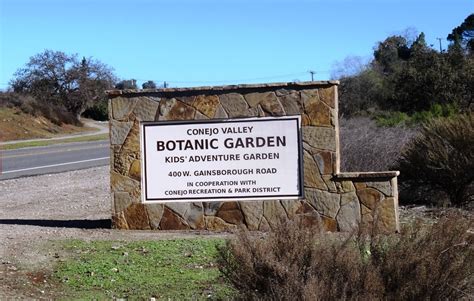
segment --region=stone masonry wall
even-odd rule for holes
[[[267,230],[278,225],[281,220],[300,216],[308,224],[322,222],[328,231],[349,231],[361,224],[365,226],[375,222],[386,232],[398,231],[398,202],[396,172],[368,173],[339,173],[339,132],[337,115],[337,81],[320,82],[288,83],[211,87],[146,90],[119,90],[109,91],[109,112],[110,122],[112,217],[114,227],[121,229],[159,229],[163,230],[202,229],[217,231],[234,229],[240,224],[251,230]],[[144,204],[140,202],[141,189],[139,125],[140,121],[187,120],[245,117],[281,116],[286,115],[302,115],[302,125],[305,199],[299,200],[203,202],[152,204]]]

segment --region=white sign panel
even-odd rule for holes
[[[287,117],[254,118],[223,120],[164,122],[145,122],[141,124],[142,188],[142,202],[177,202],[225,200],[297,199],[303,197],[302,177],[301,122],[300,116],[285,116]]]

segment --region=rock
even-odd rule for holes
[[[303,203],[301,201],[297,200],[281,200],[281,203],[286,212],[287,215],[289,219],[292,219],[299,211],[303,205],[304,204],[306,205],[306,203]]]
[[[356,190],[354,185],[353,185],[352,181],[349,181],[346,180],[342,181],[338,181],[335,183],[339,193],[352,192]]]
[[[381,192],[386,196],[393,196],[393,193],[391,183],[388,181],[383,181],[381,182],[365,182],[365,184],[369,187],[374,188]]]
[[[189,226],[184,222],[185,221],[173,212],[173,211],[166,207],[164,207],[164,209],[160,224],[160,229],[163,230],[185,230],[189,229]]]
[[[222,105],[219,104],[216,109],[215,115],[213,117],[218,119],[222,119],[227,118],[229,117],[227,113],[224,109]]]
[[[229,117],[243,117],[248,116],[248,105],[241,94],[234,93],[230,93],[228,94],[224,94],[219,96],[219,98],[220,102],[227,113]]]
[[[305,112],[309,118],[310,120],[310,125],[315,126],[331,126],[331,113],[330,108],[326,106],[323,102],[319,101],[315,101],[307,105],[305,105]]]
[[[265,217],[262,217],[261,221],[258,228],[259,231],[263,231],[267,232],[271,230],[270,224],[268,222]]]
[[[335,219],[324,216],[321,216],[321,220],[324,228],[326,231],[332,232],[336,232],[337,230],[337,222]]]
[[[201,203],[191,203],[191,205],[184,218],[188,225],[193,229],[204,229],[205,227],[203,208]]]
[[[124,122],[113,120],[111,120],[111,128],[110,141],[112,145],[122,145],[127,137],[131,128],[132,128],[133,122]]]
[[[222,202],[224,203],[220,206],[219,210],[216,215],[218,217],[225,221],[227,223],[234,224],[238,225],[243,223],[244,219],[244,217],[239,206],[237,202],[233,202],[227,201],[229,202]]]
[[[162,204],[147,204],[146,207],[147,215],[148,213],[149,222],[151,229],[156,230],[154,229],[159,229],[164,210],[164,205]]]
[[[315,189],[305,189],[305,197],[308,203],[309,203],[320,213],[331,218],[335,218],[340,208],[340,195],[336,193],[332,193]]]
[[[122,153],[134,153],[137,158],[140,154],[140,133],[139,122],[135,121],[128,134],[123,144],[122,149]]]
[[[253,202],[247,201],[249,202],[242,201],[244,202],[240,202],[240,207],[242,211],[246,225],[249,230],[258,230],[260,224],[263,217],[263,202],[265,201],[257,201]]]
[[[276,96],[272,91],[271,93],[267,93],[267,95],[261,100],[260,105],[264,111],[268,113],[272,116],[281,116],[286,115],[284,110],[281,104],[278,100]]]
[[[286,212],[280,202],[276,200],[267,200],[269,201],[264,201],[264,216],[266,220],[269,224],[272,229],[276,229],[277,227],[281,226],[281,222],[287,220],[287,217]]]
[[[275,97],[276,98],[275,94],[272,92],[259,92],[255,93],[249,93],[244,95],[244,97],[248,104],[251,108],[257,107],[263,100],[267,98],[271,98]]]
[[[323,150],[327,150],[335,152],[336,150],[336,143],[335,130],[332,128],[315,127],[311,126],[307,126],[302,128],[303,134],[303,140],[311,146],[315,148]]]
[[[301,114],[302,111],[303,113],[303,107],[300,95],[297,91],[293,91],[292,92],[287,94],[278,96],[278,91],[277,94],[278,98],[282,106],[284,111],[289,115],[297,115]]]
[[[219,100],[218,96],[214,95],[200,95],[195,98],[193,105],[196,109],[197,110],[202,113],[206,116],[212,118],[215,114],[219,105]]]
[[[318,89],[320,100],[330,107],[334,109],[335,108],[336,92],[336,87],[332,86],[332,87]]]
[[[129,227],[129,229],[137,229],[144,230],[151,229],[149,223],[147,214],[145,209],[145,205],[140,203],[134,203],[129,206],[123,211],[125,216],[125,218]]]
[[[137,120],[142,121],[153,121],[159,107],[159,102],[152,99],[148,97],[138,97],[137,100],[136,104],[134,107],[133,112]]]
[[[112,113],[113,119],[118,120],[126,120],[133,109],[136,103],[135,99],[131,98],[120,97],[116,97],[111,100]]]
[[[357,190],[357,195],[359,198],[360,202],[370,209],[373,210],[377,207],[378,203],[384,198],[383,194],[377,190],[372,188],[364,188],[366,189]]]
[[[140,182],[137,181],[112,171],[110,176],[111,182],[111,188],[113,192],[127,192],[131,194],[131,196],[137,195],[138,192],[140,192]]]
[[[346,194],[341,195],[341,206],[336,218],[339,230],[347,232],[353,231],[358,228],[361,220],[361,216],[360,205],[357,196],[354,192],[344,193]]]
[[[367,186],[365,182],[358,182],[354,181],[353,183],[356,189],[356,190],[360,190],[366,188]]]
[[[320,102],[319,95],[317,90],[302,90],[301,92],[300,90],[300,94],[304,109],[305,113],[307,110],[307,109],[311,104]]]
[[[121,212],[112,214],[112,224],[113,228],[117,229],[121,229],[125,230],[129,229],[127,222],[124,215],[123,211]]]
[[[207,215],[215,215],[219,209],[223,202],[204,202],[202,203],[204,210],[204,214]]]
[[[332,175],[322,175],[323,180],[327,186],[330,193],[331,192],[337,192],[336,186]]]
[[[377,230],[383,233],[393,233],[400,230],[398,227],[397,218],[398,214],[396,209],[397,205],[393,197],[388,197],[381,202],[377,208],[375,213],[376,217],[374,219],[377,226]]]
[[[141,180],[141,164],[140,160],[134,160],[130,166],[129,175],[131,178],[136,180],[139,181]]]
[[[205,226],[207,230],[212,231],[220,231],[233,230],[237,229],[237,226],[232,224],[228,224],[223,220],[218,217],[212,216],[205,216]]]
[[[328,190],[328,189],[321,176],[318,167],[311,156],[308,152],[304,151],[304,157],[303,155],[304,164],[303,169],[304,167],[304,185],[305,187],[316,188],[323,190]]]
[[[198,110],[197,112],[196,110],[194,119],[197,120],[207,120],[210,118],[200,112]]]
[[[130,195],[128,192],[113,192],[113,198],[114,210],[114,214],[117,214],[121,212],[127,208],[132,202]]]
[[[332,156],[331,152],[323,151],[318,151],[313,154],[313,157],[315,161],[318,165],[320,171],[324,176],[324,174],[328,175],[334,173],[333,166]]]
[[[178,101],[174,98],[170,99],[165,99],[160,102],[159,120],[193,120],[195,115],[195,109],[192,107],[182,102]]]

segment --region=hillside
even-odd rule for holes
[[[27,114],[16,108],[0,107],[0,141],[21,140],[39,138],[49,138],[57,136],[77,133],[94,131],[94,128],[86,127],[82,127],[66,124],[60,126],[52,123],[52,122],[44,117],[37,117]]]

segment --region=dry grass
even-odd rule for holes
[[[398,127],[378,127],[375,121],[367,117],[357,117],[349,119],[340,118],[341,170],[344,171],[385,171],[390,169],[401,154],[403,148],[410,140],[416,136],[418,132],[418,128]]]
[[[372,233],[368,235],[362,233],[344,236],[330,235],[322,232],[320,227],[306,228],[294,221],[283,225],[277,230],[263,237],[259,237],[244,231],[240,232],[238,236],[219,249],[219,262],[221,272],[240,293],[239,298],[246,300],[442,300],[450,299],[473,298],[474,264],[474,220],[459,214],[449,214],[434,224],[427,224],[416,222],[405,226],[400,234],[387,236]]]

